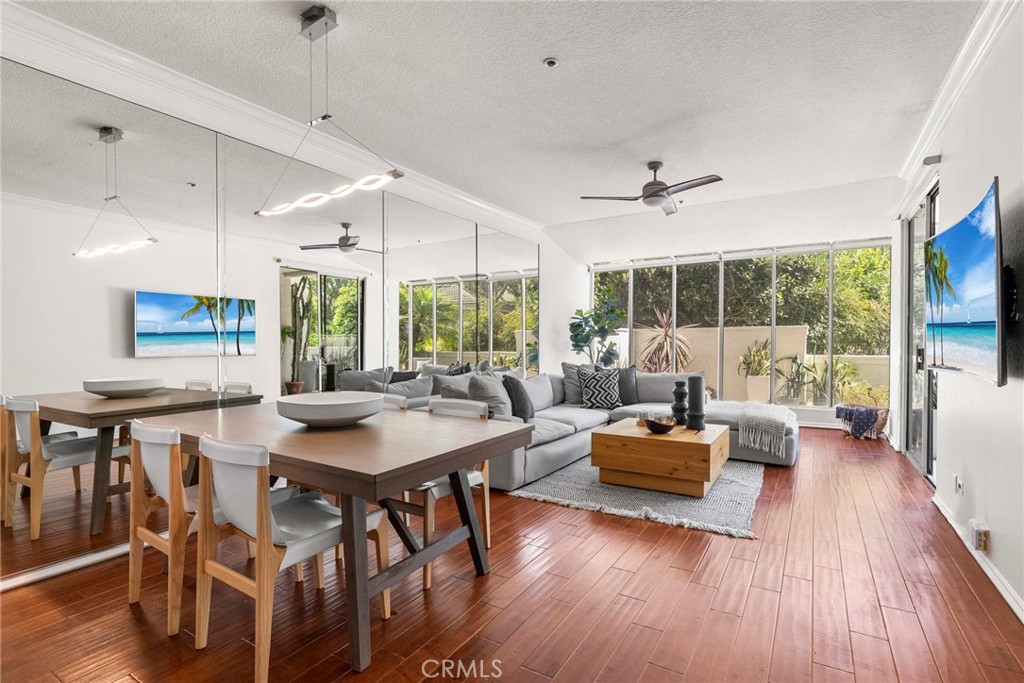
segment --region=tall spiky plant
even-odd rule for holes
[[[655,325],[645,326],[641,329],[654,333],[644,343],[637,353],[637,361],[638,370],[645,372],[667,372],[671,370],[674,356],[677,371],[684,369],[692,360],[691,348],[687,339],[677,332],[672,320],[671,312],[663,312],[655,307],[655,313],[657,321]]]

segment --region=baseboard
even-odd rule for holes
[[[932,502],[949,523],[965,546],[995,586],[1000,595],[1004,598],[1018,618],[1024,624],[1024,600],[1007,581],[999,569],[994,565],[989,557],[975,550],[965,538],[964,530],[955,520],[953,513],[948,507],[938,496],[934,496]]]

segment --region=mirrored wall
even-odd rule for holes
[[[482,360],[537,369],[538,245],[400,196],[399,187],[355,192],[343,198],[273,216],[257,216],[256,211],[353,182],[349,178],[5,60],[2,64],[3,111],[2,352],[1,393],[18,396],[81,392],[83,380],[107,377],[162,377],[168,388],[209,387],[213,407],[242,392],[268,402],[289,391],[335,391],[344,371],[390,367],[414,374],[422,364],[477,364]],[[76,492],[71,471],[50,472],[45,479],[41,538],[29,540],[27,499],[16,493],[11,526],[0,529],[0,579],[126,543],[130,496],[124,491],[108,496],[101,533],[90,534],[91,464],[82,470],[83,489]],[[92,435],[92,430],[54,423],[50,431]],[[117,143],[101,140],[100,127],[123,131]],[[134,246],[86,258],[74,252],[102,252],[113,245]],[[131,475],[113,463],[110,481]],[[159,512],[150,526],[159,531],[166,523]]]

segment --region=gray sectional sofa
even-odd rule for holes
[[[553,405],[538,411],[530,422],[536,427],[530,447],[490,460],[490,486],[502,490],[514,490],[590,454],[592,432],[612,422],[627,418],[634,418],[642,411],[653,411],[670,414],[674,380],[686,375],[637,373],[637,397],[639,402],[610,410],[585,408],[581,405],[565,403],[564,378],[560,375],[547,375],[552,385]],[[787,418],[785,458],[779,458],[764,452],[740,446],[738,429],[743,403],[730,401],[710,401],[705,406],[706,423],[728,425],[730,429],[730,458],[776,465],[793,465],[799,456],[799,430],[795,413],[789,411]]]

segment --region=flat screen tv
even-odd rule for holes
[[[199,356],[217,356],[219,348],[225,356],[256,355],[255,301],[251,299],[238,299],[154,292],[137,290],[135,300],[135,354],[136,358]]]
[[[1002,264],[998,182],[996,177],[976,207],[955,225],[931,238],[924,245],[925,254],[927,361],[930,367],[937,370],[963,372],[980,376],[1001,386],[1006,383],[1006,367],[1002,294]]]

